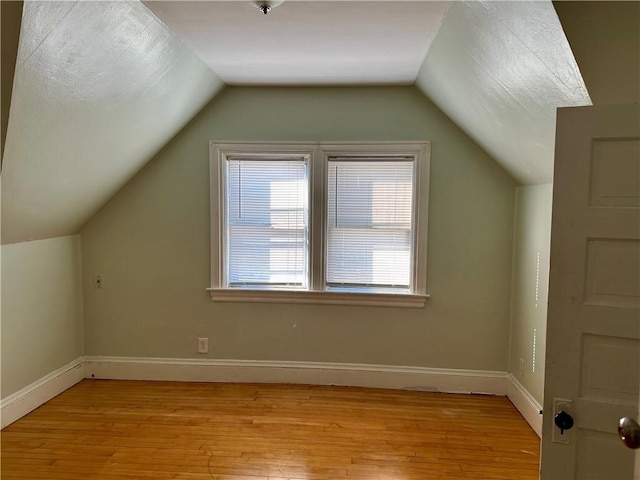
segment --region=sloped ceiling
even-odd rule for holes
[[[247,1],[233,2],[223,1],[185,2],[148,0],[144,3],[177,33],[181,35],[226,83],[236,85],[312,85],[415,84],[521,184],[547,183],[552,180],[556,109],[560,107],[590,105],[591,101],[551,1],[465,1],[443,2],[415,1],[287,1],[264,16]]]
[[[449,2],[287,1],[265,17],[245,0],[233,2],[145,2],[160,18],[139,2],[72,1],[25,1],[8,132],[2,166],[2,244],[73,234],[112,196],[225,85],[215,72],[223,72],[224,79],[233,84],[324,85],[415,84],[522,184],[551,182],[556,107],[590,104],[589,97],[551,1],[522,2],[462,1]]]
[[[590,105],[591,101],[577,65],[552,4],[546,1],[526,2],[497,2],[474,1],[470,2],[453,2],[419,73],[415,84],[522,184],[538,184],[552,182],[553,172],[556,108],[561,107]]]
[[[23,6],[23,2],[19,0],[20,1],[0,2],[1,21],[0,36],[1,62],[0,71],[1,75],[0,92],[0,154],[3,154],[7,130],[13,85],[21,22]],[[0,169],[2,160],[0,158]]]
[[[594,105],[604,105],[640,103],[640,1],[555,1],[554,5]]]
[[[69,2],[29,1],[24,4],[23,20],[17,60],[13,94],[2,172],[2,244],[76,233],[82,224],[86,221],[187,122],[222,88],[223,83],[181,39],[138,2]]]

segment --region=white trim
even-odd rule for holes
[[[499,371],[484,371],[361,364],[271,361],[159,358],[111,357],[85,357],[85,374],[86,378],[133,380],[211,382],[310,384],[352,386],[459,393],[477,393],[499,395],[507,395],[507,373]]]
[[[4,428],[66,390],[85,378],[132,380],[246,383],[279,383],[354,386],[454,393],[473,393],[497,395],[507,395],[538,434],[541,427],[541,415],[538,420],[539,426],[537,430],[530,420],[539,410],[539,405],[513,377],[502,371],[489,371],[361,364],[278,361],[206,359],[115,357],[97,357],[81,357],[49,374],[28,386],[0,401],[1,428]],[[518,407],[519,395],[530,403],[528,410]]]
[[[0,428],[4,428],[79,382],[84,378],[84,357],[79,358],[45,376],[24,388],[0,401]]]
[[[542,411],[542,407],[521,383],[510,373],[508,379],[507,396],[509,399],[539,437],[542,437],[542,426],[543,420]]]
[[[252,290],[208,288],[212,301],[222,302],[265,303],[325,304],[334,305],[386,306],[391,307],[404,307],[423,308],[429,295],[407,294],[384,294],[350,293],[337,292],[284,290]]]
[[[373,142],[367,143],[359,142],[319,143],[320,152],[319,156],[322,164],[323,179],[322,190],[314,193],[314,199],[318,196],[323,199],[321,203],[324,210],[328,188],[327,180],[328,165],[331,158],[386,157],[413,157],[413,195],[414,207],[412,213],[411,275],[410,284],[410,291],[415,295],[426,295],[427,261],[427,233],[430,165],[430,141],[421,142]],[[327,254],[325,244],[322,251],[323,259],[323,269],[320,287],[324,289],[324,272],[326,268]],[[326,229],[327,222],[326,211],[322,213],[322,227]],[[325,232],[321,231],[322,240],[325,241]]]
[[[386,142],[257,142],[209,141],[210,179],[210,209],[211,279],[209,291],[213,301],[234,302],[301,303],[381,306],[424,307],[426,300],[428,214],[430,162],[430,141]],[[410,295],[397,294],[389,295],[326,292],[324,283],[326,264],[325,237],[326,217],[327,165],[330,157],[361,157],[411,156],[414,160],[414,197],[412,254],[411,252],[412,277],[410,281]],[[226,194],[225,190],[226,160],[232,157],[254,156],[258,153],[268,158],[275,155],[304,156],[309,169],[308,201],[309,213],[308,237],[309,257],[307,264],[309,271],[309,291],[251,291],[246,293],[240,290],[230,289],[225,291],[226,277],[225,253],[226,249],[225,230]]]
[[[313,142],[223,142],[209,141],[210,178],[210,223],[211,261],[211,288],[223,288],[227,281],[226,248],[226,216],[227,194],[226,190],[227,160],[231,158],[254,157],[258,155],[265,158],[287,156],[304,158],[310,172],[316,162],[315,158],[318,150],[317,144]],[[309,188],[308,204],[311,218],[313,205],[312,188]],[[309,235],[311,241],[313,225],[309,225]],[[307,266],[311,266],[308,261]]]

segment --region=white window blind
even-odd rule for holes
[[[412,271],[412,250],[414,162],[409,158],[378,159],[374,158],[329,158],[328,165],[326,246],[326,285],[328,289],[363,291],[410,291]]]
[[[227,194],[226,223],[226,272],[227,288],[308,288],[308,161],[303,157],[291,158],[286,157],[266,159],[227,158],[226,190]]]

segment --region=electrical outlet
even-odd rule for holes
[[[103,288],[103,280],[101,275],[99,274],[95,274],[94,277],[94,288]]]
[[[208,353],[208,338],[198,338],[198,353]]]

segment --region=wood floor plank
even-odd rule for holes
[[[506,397],[301,385],[233,384],[85,380],[1,431],[1,478],[7,480],[49,479],[54,480],[286,480],[471,480],[534,480],[538,478],[539,440]]]

